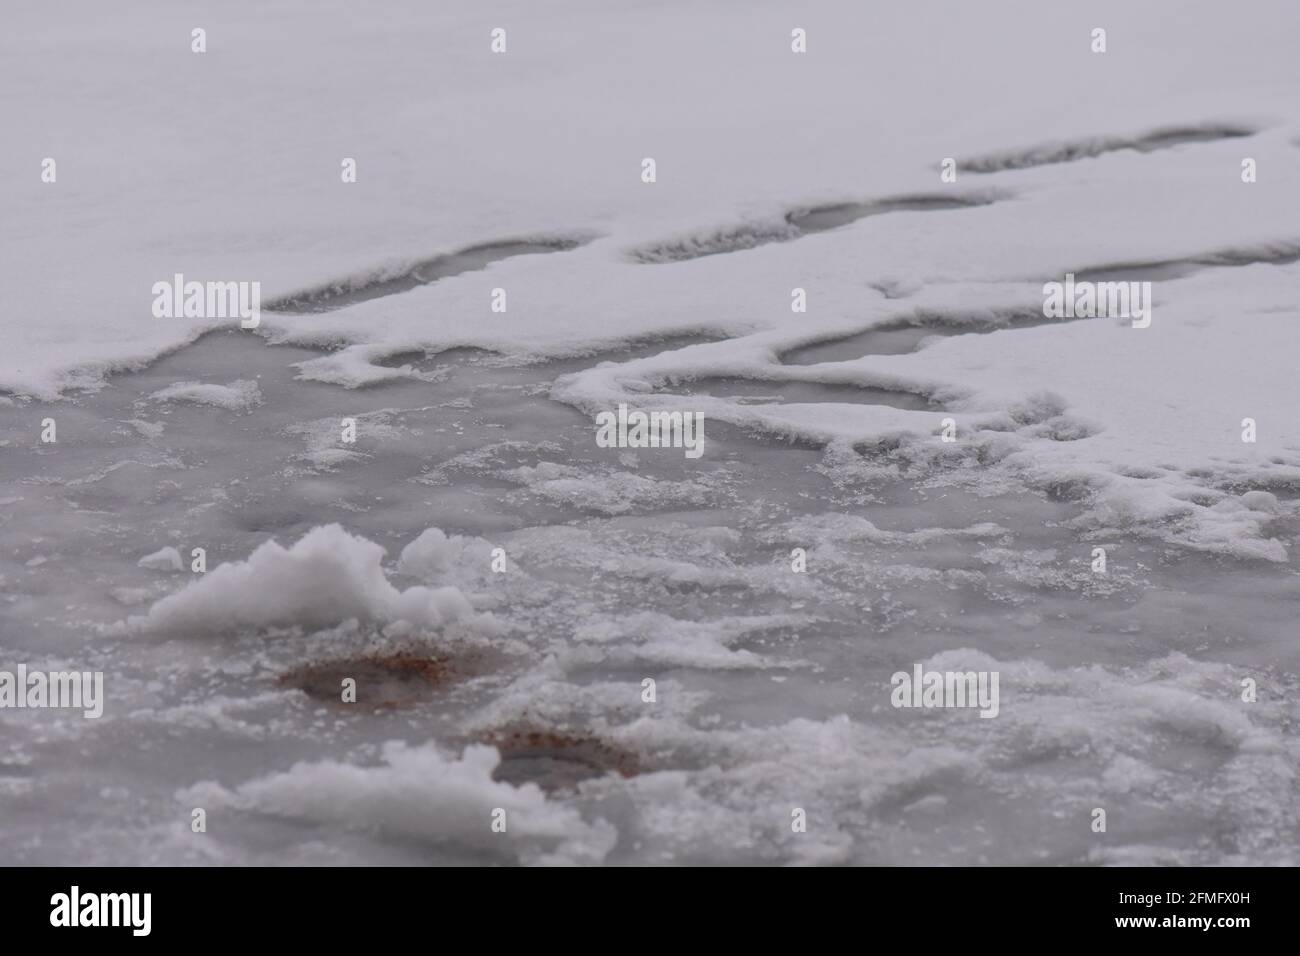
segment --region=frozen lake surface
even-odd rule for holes
[[[1027,491],[997,469],[966,458],[919,464],[884,450],[820,449],[709,422],[702,460],[664,451],[609,453],[595,446],[591,420],[548,396],[554,379],[605,360],[625,361],[689,344],[663,341],[609,355],[517,366],[476,351],[398,357],[417,378],[356,390],[294,379],[290,364],[317,356],[242,333],[218,333],[69,402],[0,406],[7,465],[0,484],[4,646],[36,665],[104,670],[110,703],[99,721],[56,711],[2,713],[0,855],[13,862],[424,863],[559,859],[612,862],[1295,863],[1297,565],[1214,558],[1134,537],[1085,535],[1070,526],[1078,505]],[[114,627],[190,579],[190,549],[205,547],[209,567],[243,560],[270,536],[285,545],[332,521],[388,550],[384,570],[398,589],[425,581],[454,586],[491,617],[421,629],[341,620],[324,627],[248,626],[233,603],[206,608],[197,626],[133,633]],[[1001,714],[891,708],[890,675],[921,660],[938,669],[1001,672]],[[152,397],[178,382],[255,382],[247,408]],[[395,559],[428,526],[468,539],[418,560]],[[522,831],[494,842],[479,807],[507,805]],[[180,550],[185,571],[149,570],[136,562],[166,545]],[[469,768],[474,743],[498,746],[502,763]],[[34,422],[56,418],[58,443],[40,446]],[[358,680],[358,703],[339,702],[341,677]],[[190,810],[208,809],[208,834],[190,833]],[[1089,831],[1091,808],[1107,808],[1108,833]],[[807,810],[809,833],[790,833],[791,808]],[[505,549],[508,571],[490,571],[489,548]],[[338,441],[345,417],[358,421],[355,445]],[[1259,683],[1257,703],[1239,700],[1243,677]],[[539,785],[536,805],[501,789]],[[1107,573],[1092,572],[1092,548],[1108,549]],[[793,548],[807,548],[808,572],[791,571]],[[644,678],[656,680],[656,703],[641,701]],[[390,739],[412,749],[380,755]],[[442,757],[417,750],[435,740]]]
[[[0,683],[8,669],[103,671],[104,713],[0,707],[0,863],[1293,864],[1300,862],[1299,560],[1300,504],[1300,118],[1292,0],[1156,3],[1041,4],[722,1],[694,4],[497,1],[489,22],[478,5],[391,0],[379,18],[341,0],[186,5],[68,0],[6,9],[0,34],[0,264]],[[892,677],[917,669],[999,676],[996,718],[972,707],[894,707]],[[704,416],[704,449],[601,447],[597,418],[621,409]],[[258,295],[259,320],[242,330],[229,310],[158,308],[153,289],[177,278]],[[1047,307],[1076,282],[1142,295],[1141,310]]]

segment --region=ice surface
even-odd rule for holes
[[[228,5],[203,13],[157,1],[117,8],[79,0],[9,9],[0,41],[0,201],[6,290],[0,318],[0,649],[32,668],[105,671],[105,716],[0,710],[0,859],[17,863],[481,863],[1296,864],[1298,855],[1297,554],[1300,176],[1292,3],[1095,3],[1078,10],[1026,0],[981,4],[582,3],[430,4],[399,0],[374,19],[341,2]],[[706,413],[709,452],[699,461],[594,446],[592,416],[617,404]],[[914,665],[1002,672],[1000,717],[889,707],[889,675]],[[1042,285],[1066,275],[1154,282],[1154,322],[1044,319]],[[261,282],[261,325],[151,315],[151,285],[180,271],[189,279]],[[324,692],[338,674],[381,675],[436,665],[438,685],[353,707]],[[554,772],[573,752],[632,755],[627,765]],[[188,828],[195,805],[222,819],[207,835]],[[510,53],[489,53],[489,28],[508,28]],[[1100,23],[1112,49],[1092,55],[1087,32]],[[809,30],[809,54],[789,53],[793,26]],[[208,28],[209,53],[188,52],[193,26]],[[1111,815],[1104,837],[1087,828],[1096,805]],[[807,809],[809,832],[791,833],[791,808]],[[958,159],[958,183],[939,181],[944,158]],[[58,160],[57,184],[39,180],[44,157]],[[642,158],[657,159],[657,183],[640,182]],[[1244,157],[1258,161],[1258,183],[1240,181]],[[493,808],[507,811],[507,834],[489,830]],[[58,442],[40,442],[43,419],[58,421]],[[358,182],[339,182],[346,157],[357,159]]]
[[[58,713],[1,712],[5,858],[34,861],[245,863],[468,862],[1293,863],[1296,564],[1221,560],[1114,529],[1080,534],[1083,503],[1028,492],[1000,462],[782,444],[718,423],[700,463],[641,452],[619,461],[594,445],[590,419],[548,399],[549,382],[613,356],[514,367],[461,357],[433,378],[352,391],[295,379],[290,364],[312,353],[269,348],[236,333],[207,338],[77,405],[36,403],[4,412],[3,437],[32,467],[4,474],[0,624],[7,648],[34,666],[104,669],[109,703],[98,725]],[[889,675],[920,660],[931,667],[1000,669],[1004,698],[996,721],[958,712],[907,714],[888,707]],[[165,430],[144,433],[128,424],[134,404],[171,381],[228,377],[233,366],[258,380],[266,401],[252,414],[185,402],[170,409]],[[361,417],[355,455],[322,471],[293,460],[294,449],[324,448],[323,434],[297,425]],[[423,658],[443,663],[449,676],[423,693],[382,696],[376,664]],[[292,676],[306,666],[325,676],[353,672],[381,705],[346,705]],[[557,773],[580,739],[590,751],[634,754],[633,773]],[[209,550],[206,576],[135,567],[166,540],[186,559],[195,543]],[[1295,534],[1283,495],[1246,490],[1240,504]],[[76,427],[43,455],[27,422],[51,411]],[[518,726],[548,730],[529,757],[498,760],[496,748]],[[445,588],[471,611],[441,624],[415,624]],[[192,806],[220,815],[223,826],[200,839],[187,828]],[[1087,813],[1101,801],[1111,810],[1112,836],[1091,840]],[[491,843],[490,811],[500,806],[519,827]],[[789,833],[792,806],[809,811],[808,841]],[[1106,576],[1089,569],[1094,545],[1111,553]],[[1240,702],[1240,677],[1259,681],[1259,702]],[[807,548],[809,573],[790,573],[792,548]],[[657,680],[657,703],[641,702],[644,678]],[[123,480],[112,461],[148,462]],[[505,549],[508,571],[491,570],[493,547]],[[1027,420],[1055,411],[1050,403],[1021,410]]]

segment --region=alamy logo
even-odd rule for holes
[[[704,413],[698,412],[628,411],[626,403],[619,403],[617,414],[610,411],[600,412],[596,417],[598,428],[596,437],[597,445],[602,448],[684,448],[685,458],[696,459],[704,453]]]
[[[891,678],[891,704],[896,708],[950,708],[979,707],[981,719],[996,717],[999,712],[999,672],[957,672],[923,671],[922,664],[917,663],[912,674],[902,671],[894,673]]]
[[[1151,282],[1109,282],[1075,281],[1074,273],[1067,273],[1064,282],[1049,282],[1043,285],[1044,300],[1043,313],[1046,318],[1103,317],[1133,318],[1132,328],[1146,328],[1151,324],[1152,316]]]
[[[154,283],[151,291],[154,296],[152,311],[155,318],[241,318],[240,327],[246,329],[257,328],[260,323],[260,308],[261,294],[259,281],[185,281],[183,274],[175,273],[171,282],[161,281]]]
[[[28,671],[26,665],[20,664],[15,672],[0,671],[0,708],[61,708],[82,709],[86,718],[99,718],[103,711],[103,672],[56,672]]]
[[[78,886],[73,885],[69,893],[58,893],[51,897],[50,924],[55,927],[131,927],[135,936],[148,936],[151,931],[151,893],[95,893],[81,894]]]

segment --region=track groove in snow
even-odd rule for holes
[[[714,255],[743,251],[772,243],[793,241],[810,234],[832,230],[868,217],[899,212],[949,211],[989,205],[1004,197],[986,193],[959,195],[908,195],[861,202],[829,204],[791,208],[781,219],[720,228],[712,232],[692,234],[664,242],[640,247],[629,252],[629,257],[638,263],[651,264],[683,261]]]
[[[684,395],[707,395],[732,401],[742,405],[806,403],[844,403],[882,405],[909,410],[924,410],[936,407],[923,395],[906,391],[876,387],[847,382],[760,379],[716,376],[690,381]]]
[[[588,243],[594,236],[579,236],[531,238],[498,241],[472,246],[417,262],[398,271],[378,270],[358,279],[344,280],[282,297],[265,306],[266,311],[285,313],[316,313],[330,311],[373,299],[401,293],[446,278],[483,269],[495,262],[522,255],[540,254],[568,251]]]
[[[1042,144],[1017,150],[1000,151],[960,160],[957,167],[962,171],[984,174],[1062,163],[1097,157],[1110,152],[1125,150],[1151,152],[1187,144],[1253,136],[1259,129],[1237,124],[1205,124],[1193,126],[1164,127],[1136,137],[1107,136]]]
[[[1236,267],[1260,264],[1265,265],[1287,265],[1300,261],[1300,239],[1286,242],[1243,249],[1225,249],[1190,257],[1140,262],[1121,262],[1086,268],[1076,274],[1076,281],[1166,281],[1184,278],[1209,268]]]
[[[1044,317],[1041,310],[1008,310],[1003,312],[965,313],[943,313],[922,311],[849,335],[823,339],[793,348],[780,354],[779,359],[784,365],[813,365],[829,362],[849,361],[867,355],[901,354],[916,351],[924,340],[933,336],[950,336],[966,334],[985,334],[1001,330],[1025,328],[1062,321]]]

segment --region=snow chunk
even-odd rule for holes
[[[245,562],[225,563],[181,591],[156,602],[145,616],[131,618],[127,625],[148,632],[193,632],[212,633],[277,625],[300,625],[311,628],[324,627],[354,618],[432,627],[476,616],[466,596],[456,587],[429,588],[421,586],[399,591],[388,582],[381,565],[385,551],[381,546],[333,524],[314,528],[288,549],[271,540],[257,548]],[[489,616],[478,623],[490,623]]]
[[[163,433],[165,429],[165,424],[150,422],[140,419],[133,419],[125,423],[132,426],[139,435],[147,439],[152,439],[160,437]]]
[[[142,558],[138,562],[139,567],[155,570],[166,571],[183,571],[183,562],[179,552],[175,547],[167,546]]]
[[[149,590],[144,588],[136,588],[118,587],[110,590],[109,595],[120,604],[127,606],[136,606],[145,602],[149,596]]]
[[[534,783],[516,787],[491,779],[501,757],[494,746],[468,745],[460,759],[444,758],[432,743],[414,747],[391,740],[383,746],[381,766],[365,767],[331,760],[296,764],[288,771],[253,779],[232,792],[212,783],[199,784],[178,795],[184,801],[202,796],[209,806],[222,804],[284,817],[373,828],[397,837],[456,845],[489,853],[512,852],[523,863],[543,865],[600,863],[616,843],[617,833],[608,822],[586,823],[574,808],[549,801]],[[491,829],[492,812],[504,809],[507,831],[498,834]]]
[[[226,385],[208,384],[193,381],[177,382],[153,393],[149,397],[157,401],[179,401],[210,405],[233,411],[244,411],[262,403],[262,396],[256,382],[251,380],[236,380]]]
[[[799,666],[799,662],[770,659],[745,649],[734,649],[730,646],[756,633],[781,630],[790,631],[805,623],[805,619],[796,615],[729,616],[710,621],[691,621],[656,612],[640,612],[615,618],[601,616],[583,623],[574,632],[574,640],[589,646],[574,654],[561,656],[561,664],[580,663],[591,659],[591,645],[603,646],[605,661],[648,663],[660,666],[729,669]]]
[[[699,507],[715,504],[724,498],[719,480],[704,473],[682,481],[655,478],[626,471],[606,471],[594,474],[588,469],[545,461],[533,466],[524,466],[499,472],[500,477],[526,486],[529,491],[555,503],[573,506],[608,515],[626,514],[638,507]]]
[[[492,547],[488,542],[480,538],[470,536],[448,535],[436,527],[431,527],[403,549],[399,557],[398,571],[425,580],[431,580],[455,576],[474,577],[476,572],[488,570]]]
[[[1260,490],[1252,490],[1240,495],[1240,502],[1247,508],[1254,511],[1259,511],[1274,514],[1280,510],[1280,505],[1276,496],[1268,492]]]

